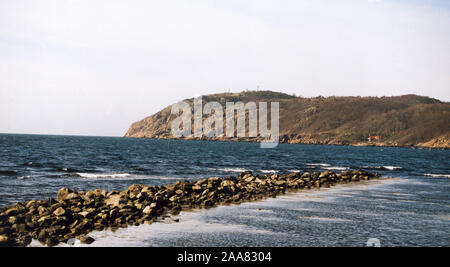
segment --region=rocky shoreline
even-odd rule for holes
[[[11,206],[0,208],[0,246],[28,246],[34,238],[44,245],[53,246],[74,238],[78,239],[83,243],[90,244],[96,240],[86,235],[95,230],[99,231],[109,229],[114,230],[131,225],[150,224],[168,216],[177,214],[181,211],[196,208],[211,208],[219,205],[238,204],[242,202],[259,200],[284,194],[288,191],[326,187],[341,183],[347,183],[365,181],[380,177],[380,175],[358,170],[336,173],[331,171],[317,172],[292,173],[281,175],[276,174],[256,175],[250,172],[244,172],[235,177],[219,178],[215,177],[194,181],[177,182],[171,185],[163,186],[131,185],[128,189],[121,192],[117,190],[107,191],[98,189],[86,192],[77,192],[67,188],[62,188],[58,191],[56,199],[50,198],[42,201],[33,200],[23,203],[17,203]]]
[[[431,149],[446,150],[450,149],[450,144],[447,142],[441,142],[437,144],[432,142],[414,144],[404,145],[400,145],[395,143],[389,142],[353,142],[355,143],[332,141],[323,140],[307,139],[292,139],[285,136],[281,136],[279,142],[281,144],[313,145],[341,146],[364,147],[384,147],[401,148],[424,149]],[[212,138],[202,137],[198,138],[194,137],[184,137],[180,138],[164,135],[159,136],[139,137],[124,137],[127,138],[144,139],[167,140],[202,141],[229,142],[257,143],[264,141],[262,138],[236,137],[229,138],[227,137],[210,137]]]

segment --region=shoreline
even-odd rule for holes
[[[385,147],[398,148],[421,149],[446,150],[450,150],[450,147],[443,147],[425,146],[409,145],[411,146],[403,145],[394,145],[383,143],[377,143],[361,142],[349,144],[332,143],[310,142],[286,142],[280,141],[279,145],[280,144],[299,145],[318,145],[329,146],[366,147]],[[240,143],[238,142],[247,143],[258,143],[262,140],[256,140],[249,138],[229,138],[225,139],[217,138],[186,138],[164,137],[142,137],[124,136],[121,138],[132,139],[160,140],[169,140],[192,141],[197,141],[220,142],[227,142]]]
[[[87,135],[45,134],[37,134],[15,133],[0,133],[0,135],[14,135],[25,136],[29,135],[34,136],[52,136],[59,137],[57,136],[70,137],[85,137],[89,138],[91,137],[112,138],[123,139],[121,138],[130,139],[136,139],[159,140],[170,140],[193,141],[207,141],[228,142],[257,143],[261,140],[254,140],[247,138],[244,139],[240,138],[223,139],[193,138],[185,138],[163,137],[146,137],[122,136],[103,136]],[[339,143],[332,143],[310,142],[285,142],[281,141],[280,144],[314,145],[335,146],[362,147],[386,147],[399,148],[422,149],[445,150],[450,150],[450,147],[422,146],[415,145],[411,146],[403,145],[391,145],[383,143],[377,143],[361,142],[349,144]]]
[[[274,174],[254,175],[250,172],[244,172],[235,177],[220,178],[216,177],[193,181],[176,182],[171,185],[162,186],[132,185],[126,190],[121,192],[117,190],[107,191],[98,189],[85,192],[77,192],[67,188],[62,188],[58,191],[56,199],[47,199],[42,201],[32,200],[7,207],[0,208],[0,246],[27,246],[34,239],[47,246],[54,246],[60,243],[64,243],[74,238],[79,239],[82,243],[89,244],[96,241],[88,235],[91,231],[115,230],[133,225],[150,224],[178,214],[182,211],[211,208],[222,205],[237,204],[270,198],[301,190],[327,188],[337,184],[347,184],[379,178],[381,175],[358,170],[336,173],[331,171],[317,172],[290,173],[283,175]]]

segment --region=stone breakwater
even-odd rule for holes
[[[67,188],[62,188],[58,191],[56,199],[50,198],[42,201],[33,200],[23,203],[17,203],[8,207],[0,208],[0,246],[25,246],[35,239],[48,246],[54,246],[61,242],[65,242],[76,237],[83,243],[89,244],[96,241],[87,235],[91,231],[109,229],[113,230],[131,225],[149,224],[185,210],[197,208],[210,208],[218,205],[237,204],[247,201],[254,201],[283,194],[289,191],[325,187],[329,187],[337,183],[347,183],[379,178],[380,174],[374,174],[364,171],[356,170],[337,173],[331,171],[317,172],[292,173],[283,175],[274,174],[254,175],[250,172],[240,173],[237,177],[219,178],[209,178],[196,181],[180,181],[171,185],[163,186],[131,185],[128,189],[121,192],[116,190],[108,191],[98,189],[86,192],[77,192]]]

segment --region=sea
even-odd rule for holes
[[[376,244],[382,246],[450,246],[450,150],[379,147],[366,147],[282,144],[272,149],[262,149],[258,143],[134,139],[115,137],[98,137],[0,134],[0,207],[33,199],[56,198],[56,192],[62,187],[85,191],[98,188],[108,190],[124,190],[132,184],[165,185],[184,180],[195,181],[203,178],[236,176],[240,172],[251,171],[257,174],[331,170],[337,172],[353,169],[361,169],[382,174],[383,179],[316,190],[304,190],[261,201],[220,207],[204,210],[183,211],[177,216],[178,222],[168,219],[149,225],[132,226],[114,231],[93,232],[89,234],[97,240],[89,246],[113,246],[204,247],[213,246],[236,247],[291,247],[364,246]],[[40,246],[39,242],[33,241],[30,246]],[[71,245],[83,246],[77,243]]]

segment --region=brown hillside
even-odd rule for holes
[[[308,98],[296,97],[281,93],[266,91],[257,91],[255,92],[228,93],[203,96],[203,103],[210,101],[217,101],[222,103],[225,112],[225,102],[280,102],[280,131],[281,141],[287,143],[357,145],[404,146],[417,146],[443,148],[450,148],[450,104],[426,97],[414,95],[387,97],[325,97]],[[172,120],[177,117],[171,114],[171,105],[161,111],[138,122],[132,124],[125,136],[137,138],[172,138],[170,127]],[[213,140],[254,141],[258,142],[259,138],[237,138],[229,139],[222,137]],[[380,140],[368,142],[368,136],[380,136]],[[193,99],[184,100],[192,105]]]

